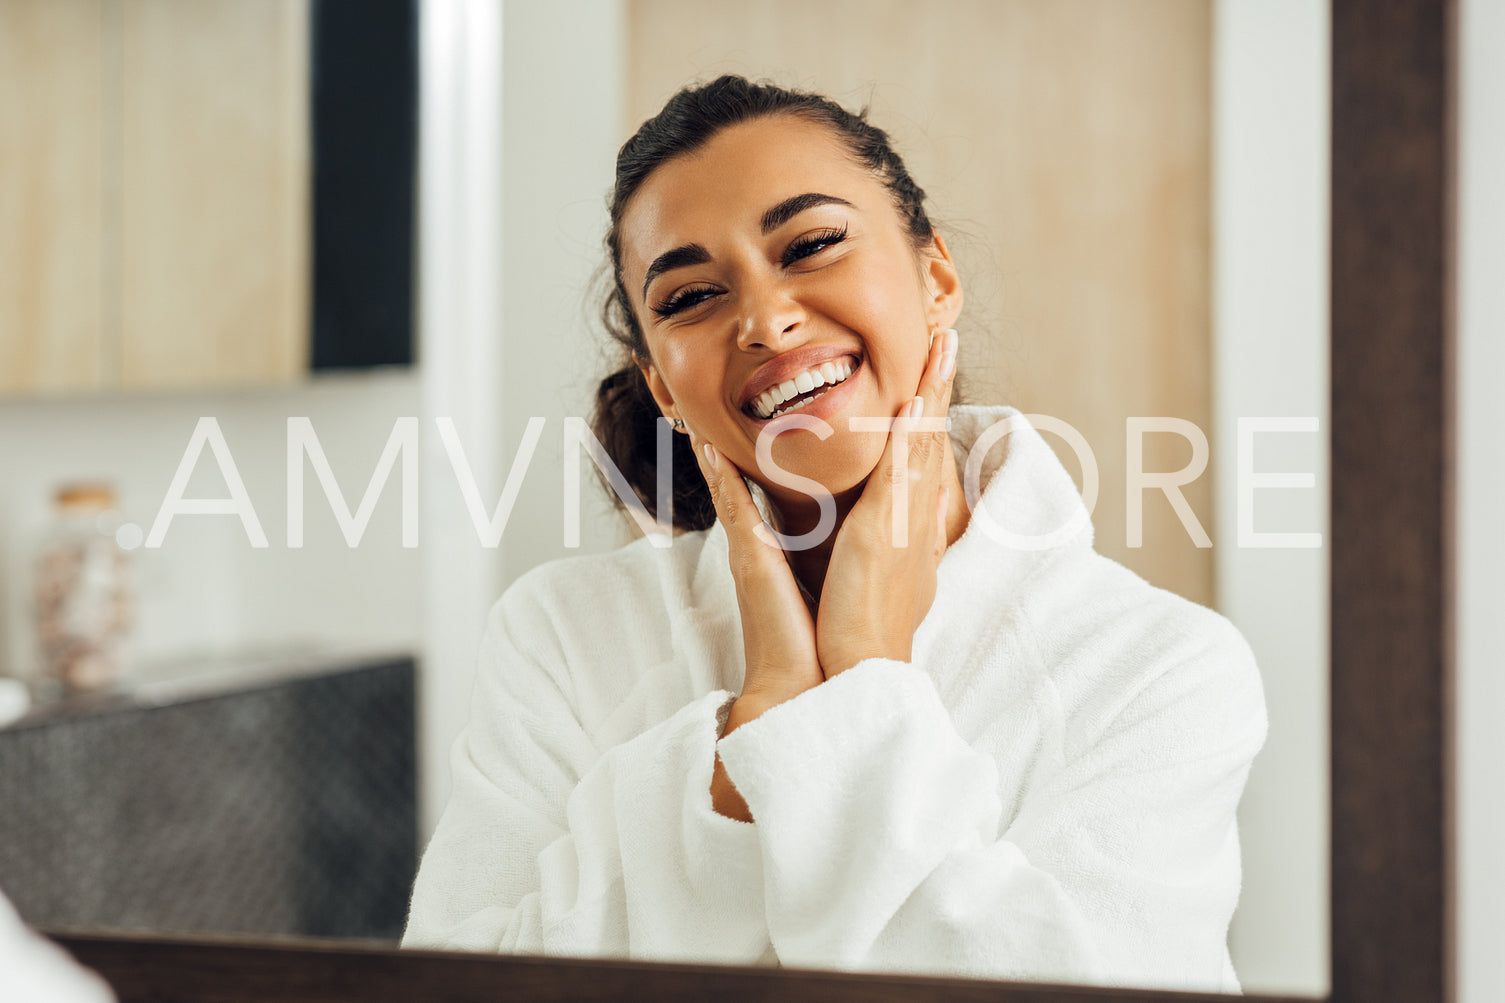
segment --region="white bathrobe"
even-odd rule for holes
[[[424,855],[416,883],[404,945],[524,953],[951,974],[995,978],[1238,991],[1225,937],[1241,886],[1235,810],[1267,725],[1261,681],[1247,643],[1224,617],[1148,583],[1092,549],[1090,521],[1069,475],[1036,431],[1019,416],[981,465],[982,507],[941,561],[934,604],[914,636],[911,663],[871,658],[719,738],[743,674],[741,626],[722,527],[679,536],[664,550],[643,539],[609,554],[565,559],[524,574],[489,612],[469,724],[452,751],[453,796]],[[982,431],[1019,413],[1010,408],[955,408],[950,415],[960,464]],[[715,814],[708,792],[717,752],[756,822],[748,824]]]
[[[83,968],[61,948],[24,925],[11,903],[0,893],[0,999],[8,1003],[114,1003],[116,997],[106,982],[91,970]]]

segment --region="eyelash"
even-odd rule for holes
[[[847,235],[847,227],[844,225],[838,229],[829,229],[804,235],[791,244],[786,250],[781,260],[782,266],[787,267],[796,261],[809,256],[828,246],[832,246],[843,241]]]
[[[781,265],[785,268],[828,247],[841,243],[847,236],[847,226],[819,231],[804,235],[789,245],[781,259]],[[652,309],[662,319],[704,302],[705,297],[716,292],[716,288],[708,284],[702,284],[681,289],[667,300]]]

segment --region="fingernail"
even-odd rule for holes
[[[711,443],[708,442],[703,445],[702,449],[708,464],[713,469],[717,467],[716,452]]]
[[[952,355],[956,354],[958,347],[959,337],[956,329],[951,328],[944,331],[945,337],[943,348],[943,352]]]
[[[939,374],[942,380],[950,380],[955,371],[956,359],[954,352],[943,353],[939,368]]]
[[[924,399],[920,396],[916,396],[911,400],[907,416],[910,418],[919,418],[923,416],[924,410]]]

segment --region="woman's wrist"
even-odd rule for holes
[[[753,822],[748,806],[730,779],[718,753],[715,759],[710,791],[713,810],[722,816],[749,823]],[[729,708],[722,736],[728,735],[742,724],[759,716],[766,707],[755,703],[744,696],[734,700]]]
[[[900,636],[863,644],[859,643],[845,645],[838,649],[821,653],[821,663],[827,678],[831,678],[865,660],[876,658],[882,658],[903,662],[911,661],[912,654],[912,638]]]
[[[768,686],[748,687],[731,704],[722,736],[729,734],[737,727],[755,719],[771,708],[795,697],[813,687],[797,683],[792,683],[782,686]]]
[[[746,691],[732,702],[726,716],[722,737],[730,734],[738,727],[758,717],[767,710],[804,691],[800,689],[788,692],[773,692],[765,690]],[[718,754],[715,761],[710,790],[713,810],[726,817],[750,823],[754,821],[746,803],[730,779]]]

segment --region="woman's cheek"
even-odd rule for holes
[[[865,341],[871,353],[892,354],[903,351],[911,340],[923,337],[924,312],[917,289],[911,289],[906,273],[895,274],[894,270],[854,261],[849,267],[834,269],[821,291],[821,310]]]

